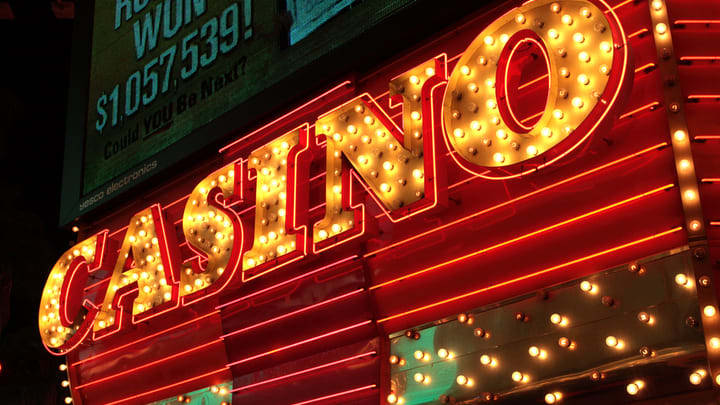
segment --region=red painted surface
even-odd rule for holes
[[[437,142],[441,157],[437,163],[447,171],[448,203],[422,215],[393,224],[367,196],[366,209],[377,218],[378,234],[344,244],[245,283],[237,279],[218,295],[132,326],[115,335],[78,349],[67,357],[75,403],[145,403],[233,379],[235,388],[234,403],[299,404],[307,403],[378,404],[385,396],[387,375],[384,336],[395,331],[683,245],[687,242],[681,205],[661,88],[663,79],[654,68],[655,52],[647,6],[645,0],[621,3],[616,11],[629,35],[636,72],[631,94],[610,131],[596,134],[565,158],[537,173],[502,182],[473,177],[452,162],[443,142]],[[511,2],[494,11],[469,17],[437,38],[358,80],[353,93],[344,86],[307,104],[242,141],[220,150],[226,164],[305,122],[357,95],[367,91],[399,123],[400,106],[390,109],[386,85],[392,77],[445,51],[452,71],[459,55],[487,23],[510,7]],[[159,202],[182,244],[181,218],[186,196],[200,179],[221,165],[215,160],[200,164],[100,222],[111,230],[110,239],[121,242],[128,217],[155,202]],[[690,136],[701,135],[692,146],[698,178],[720,179],[720,99],[689,99],[685,101]],[[671,27],[678,56],[720,56],[720,24],[694,24],[686,22]],[[680,66],[680,83],[686,95],[720,93],[720,70],[715,62],[695,59]],[[700,190],[713,259],[720,259],[720,225],[720,197],[720,182],[702,182]],[[700,0],[669,1],[670,20],[720,19],[720,6]],[[310,225],[324,216],[324,160],[320,157],[310,166]],[[545,73],[541,70],[526,73],[525,97],[544,97],[542,80],[531,81]],[[254,200],[234,206],[248,231],[252,230]],[[103,295],[107,284],[91,278],[86,293]],[[181,251],[184,261],[193,255],[186,245]],[[392,280],[423,271],[400,281]],[[518,110],[528,116],[536,112]]]

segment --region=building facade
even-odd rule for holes
[[[182,144],[186,154],[166,164],[152,156],[119,177],[96,170],[86,154],[78,216],[67,225],[79,227],[78,244],[67,251],[50,272],[39,311],[39,331],[49,352],[66,357],[70,396],[75,404],[467,404],[488,403],[714,403],[720,385],[720,314],[717,311],[717,278],[720,242],[720,5],[702,0],[536,0],[433,6],[424,3],[401,5],[349,41],[320,51],[323,68],[309,62],[283,80],[312,77],[335,59],[341,67],[282,92],[288,81],[267,85],[258,95],[234,99],[263,76],[252,76],[252,70],[275,72],[269,60],[253,66],[252,46],[263,47],[262,9],[249,2],[176,2],[180,58],[164,94],[162,73],[155,86],[113,96],[121,101],[117,143],[111,132],[98,131],[105,141],[84,140],[85,148],[100,147],[109,160],[138,145],[189,134],[167,148]],[[317,22],[305,29],[290,26],[282,50],[313,42],[317,31],[380,11],[373,3],[337,2],[319,11],[294,3],[287,6],[290,20]],[[116,17],[113,30],[120,33],[126,23],[138,60],[164,66],[174,51],[172,26],[156,48],[142,40],[153,6],[159,16],[170,1],[150,4],[150,12],[122,2],[108,15]],[[89,81],[91,115],[82,126],[113,125],[112,91],[93,97],[96,83]],[[97,23],[90,66],[91,77],[104,77]],[[168,100],[165,110],[155,108],[153,90]],[[222,115],[209,119],[203,111],[220,108]],[[149,111],[134,127],[130,115]],[[205,144],[194,142],[193,133],[207,134]],[[195,35],[207,42],[198,48],[190,47]],[[228,61],[223,67],[210,61],[213,54]],[[153,76],[137,72],[138,83]]]

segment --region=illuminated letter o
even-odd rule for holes
[[[609,122],[622,96],[626,95],[632,74],[626,37],[616,14],[603,0],[565,1],[536,0],[512,10],[493,22],[475,38],[459,60],[449,80],[443,103],[443,117],[445,140],[453,158],[461,167],[476,175],[490,179],[507,179],[523,175],[549,165],[573,150],[585,140],[602,124]],[[531,44],[541,50],[548,70],[548,94],[544,110],[534,127],[525,126],[514,116],[509,100],[508,73],[512,68],[512,55],[522,44]]]

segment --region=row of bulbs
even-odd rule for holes
[[[625,340],[609,334],[605,339],[606,346],[618,350],[623,350],[626,346]],[[689,374],[689,382],[694,385],[700,385],[707,375],[707,370],[699,369]],[[548,359],[548,353],[545,349],[535,346],[529,346],[528,353],[531,357],[541,360]],[[636,395],[644,389],[645,383],[641,380],[635,380],[627,385],[626,389],[629,395]],[[693,286],[692,280],[684,273],[678,273],[674,278],[675,283],[680,287],[689,288]],[[568,326],[570,322],[568,318],[558,313],[552,313],[549,319],[552,324],[562,327]],[[596,294],[600,291],[598,286],[586,280],[579,284],[581,291],[590,294]],[[640,322],[650,325],[655,324],[655,317],[642,310],[636,317]],[[525,383],[530,381],[529,375],[519,371],[512,371],[511,378],[514,382]],[[474,379],[461,374],[456,377],[456,383],[461,386],[474,387]],[[429,385],[432,381],[431,376],[423,373],[415,373],[414,379],[418,384]],[[576,343],[566,337],[561,337],[558,341],[558,346],[572,350],[576,349]],[[495,367],[499,364],[494,357],[485,354],[480,357],[481,365]],[[554,404],[562,399],[562,394],[558,392],[552,392],[545,395],[545,403]],[[438,351],[438,357],[444,360],[452,360],[456,356],[453,352],[441,347]],[[428,352],[417,350],[413,354],[417,360],[428,362],[433,358]],[[717,313],[717,309],[713,305],[708,305],[703,308],[703,315],[710,318],[714,317]],[[458,316],[459,323],[471,324],[475,321],[472,315],[463,313]],[[709,339],[709,346],[714,349],[720,349],[720,338],[714,337]],[[392,393],[388,398],[389,404],[400,403],[401,398]],[[406,365],[398,356],[394,355],[390,357],[391,364]],[[630,269],[637,271],[641,268],[636,265]],[[716,379],[720,386],[720,373]],[[484,331],[480,333],[484,335]]]

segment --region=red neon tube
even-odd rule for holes
[[[236,303],[240,302],[290,283],[303,279],[322,271],[327,269],[353,260],[359,257],[357,255],[353,255],[339,260],[335,262],[311,271],[304,273],[301,275],[266,288],[236,299],[222,304],[217,306],[216,309],[220,309]]]
[[[720,24],[720,20],[700,19],[695,20],[693,19],[679,19],[674,21],[675,26],[676,25],[682,25],[699,24],[703,25],[712,24]]]
[[[720,56],[682,56],[684,57],[680,57],[680,61],[713,61],[720,60]]]
[[[387,281],[370,287],[370,291],[376,289],[435,270],[443,268],[453,263],[473,257],[481,255],[488,252],[552,230],[610,210],[619,206],[624,205],[669,189],[675,186],[673,184],[669,184],[628,198],[586,213],[525,234],[470,253],[454,259],[434,265],[418,271]]]
[[[388,321],[448,303],[460,300],[475,295],[531,278],[558,270],[568,266],[601,256],[629,247],[668,235],[682,230],[683,226],[679,226],[667,231],[655,234],[608,249],[551,267],[529,274],[512,279],[460,295],[419,307],[400,313],[383,318],[376,322],[380,323]]]
[[[635,73],[637,73],[647,70],[645,69],[650,69],[655,67],[657,65],[654,63],[648,63],[644,65],[635,69]]]
[[[637,108],[633,110],[621,115],[618,119],[623,119],[631,116],[639,112],[646,110],[652,110],[661,104],[657,101],[653,101],[655,102],[652,102]]]
[[[196,380],[200,379],[222,372],[229,371],[224,367],[219,369],[180,381],[166,386],[150,390],[114,401],[110,402],[104,405],[126,404],[128,401],[139,398],[143,396],[159,392],[168,389]]]
[[[242,328],[226,334],[219,337],[222,339],[249,331],[250,330],[282,320],[296,315],[305,312],[315,309],[346,298],[364,291],[362,288],[315,304],[313,304],[302,308],[267,320]]]
[[[178,325],[172,327],[135,340],[126,344],[108,350],[96,355],[83,359],[71,364],[72,367],[77,366],[87,362],[92,361],[123,349],[148,340],[186,326],[213,315],[219,314],[219,311],[215,311],[205,315],[195,318]]]
[[[643,28],[639,30],[632,33],[628,35],[628,38],[633,38],[633,37],[641,35],[650,31],[646,28]]]
[[[376,388],[377,384],[373,384],[367,386],[356,388],[349,390],[316,398],[309,400],[297,402],[290,405],[304,405],[314,403],[325,400],[339,397],[358,392],[372,389]]]
[[[720,94],[692,94],[687,96],[688,100],[696,100],[715,99],[720,99]]]
[[[294,377],[320,370],[342,364],[351,362],[352,361],[358,359],[375,355],[377,351],[368,352],[345,358],[313,367],[277,377],[261,381],[247,385],[232,389],[230,392],[236,392],[249,390],[260,386]]]
[[[401,245],[442,230],[447,229],[457,224],[483,215],[494,210],[499,209],[557,187],[621,163],[633,158],[643,155],[647,153],[667,146],[666,141],[652,146],[631,154],[578,174],[512,199],[476,212],[424,232],[416,234],[412,236],[367,253],[362,257],[366,258],[380,253]],[[470,179],[459,182],[464,183]]]
[[[362,322],[329,332],[307,339],[284,346],[279,347],[266,352],[251,356],[228,364],[227,367],[231,367],[237,365],[283,351],[308,343],[326,338],[340,333],[372,323],[372,320],[367,320]]]
[[[222,340],[218,339],[183,351],[182,351],[161,359],[147,363],[137,367],[133,368],[114,374],[94,380],[75,386],[74,389],[80,389],[113,379],[117,378],[123,375],[129,374],[173,359],[184,356],[188,354],[199,350],[214,344],[222,342]]]

